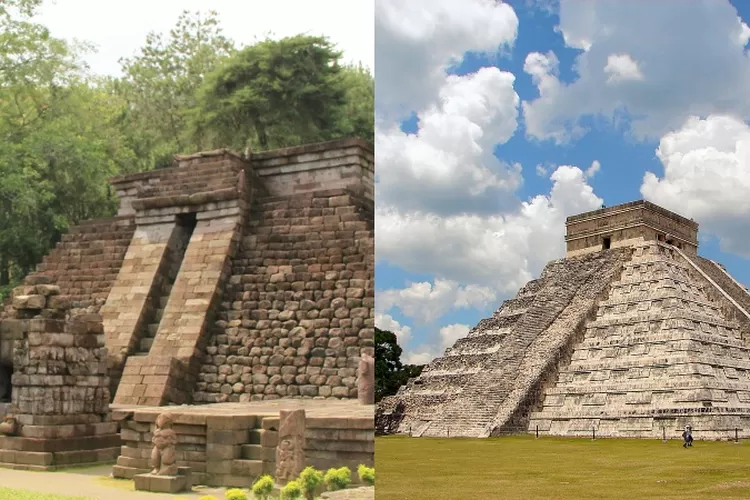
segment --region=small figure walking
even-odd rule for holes
[[[685,428],[684,432],[682,434],[684,441],[683,448],[692,447],[693,440],[692,433],[692,428],[689,424]]]

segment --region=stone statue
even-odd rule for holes
[[[0,423],[0,435],[12,436],[16,435],[18,431],[18,427],[17,420],[13,417],[9,415],[6,415],[2,423]]]
[[[156,424],[156,429],[153,435],[152,442],[154,446],[151,457],[153,469],[150,474],[172,476],[177,475],[177,469],[175,453],[175,449],[177,442],[177,437],[175,431],[171,428],[173,424],[173,417],[168,413],[162,413],[157,417]]]
[[[281,410],[277,449],[276,450],[276,471],[275,475],[276,479],[279,484],[284,484],[297,478],[304,468],[305,464],[305,411],[301,409],[299,410]]]
[[[358,399],[360,404],[369,405],[374,405],[374,390],[375,386],[374,371],[374,358],[367,354],[363,354],[360,360],[359,365],[358,392]]]

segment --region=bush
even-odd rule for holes
[[[248,500],[247,493],[241,489],[237,488],[226,490],[225,497],[226,500]]]
[[[295,480],[288,483],[281,489],[281,500],[296,500],[302,498],[302,488],[299,482]]]
[[[342,467],[338,469],[331,468],[327,471],[324,478],[324,481],[327,487],[328,491],[334,491],[347,488],[351,482],[351,470],[347,467]]]
[[[323,482],[323,473],[310,466],[301,471],[298,481],[307,500],[314,500],[315,491]]]
[[[367,485],[374,486],[375,482],[375,469],[364,465],[360,464],[358,468],[358,475],[361,481]]]
[[[269,475],[263,475],[252,485],[252,490],[254,497],[260,500],[267,500],[273,491],[275,484],[274,479]]]

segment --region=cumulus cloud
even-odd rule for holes
[[[452,0],[416,0],[405,2],[398,0],[380,0],[375,3],[375,36],[377,47],[375,52],[376,76],[376,110],[379,120],[394,121],[407,117],[414,110],[422,109],[434,101],[445,79],[445,70],[462,59],[467,51],[494,53],[501,48],[512,46],[517,35],[518,19],[511,6],[492,0],[467,0],[459,2]]]
[[[496,300],[496,293],[489,288],[475,285],[461,286],[455,281],[440,279],[435,279],[434,284],[427,282],[414,283],[403,289],[394,289],[379,291],[376,306],[379,310],[386,312],[396,307],[405,315],[424,323],[432,322],[449,311],[457,309],[485,308]]]
[[[638,68],[638,63],[631,58],[629,54],[613,54],[608,57],[606,66],[604,68],[604,73],[608,76],[607,83],[617,83],[622,81],[637,80],[643,80],[643,75]]]
[[[507,141],[516,131],[519,98],[513,87],[514,75],[490,66],[466,76],[447,76],[438,93],[438,100],[418,113],[419,128],[416,134],[403,133],[397,125],[379,126],[376,135],[376,150],[378,166],[378,180],[376,196],[379,204],[397,204],[404,209],[426,210],[435,213],[497,210],[499,200],[513,192],[521,184],[520,166],[506,165],[493,155],[493,145]]]
[[[614,0],[587,2],[577,0],[561,0],[559,30],[568,46],[582,50],[573,65],[578,77],[571,83],[560,82],[557,71],[557,58],[552,54],[529,53],[524,68],[539,88],[539,97],[522,105],[528,136],[562,143],[575,139],[584,133],[579,120],[585,116],[597,116],[614,121],[624,109],[630,119],[633,136],[640,139],[657,139],[680,126],[690,115],[707,116],[713,114],[736,113],[743,118],[750,118],[750,98],[746,83],[750,78],[750,62],[744,48],[750,38],[750,29],[738,17],[736,9],[727,1],[673,2],[650,2],[648,8]]]
[[[441,346],[443,350],[453,345],[457,340],[466,336],[470,330],[470,326],[463,324],[451,324],[440,329]]]
[[[590,166],[585,172],[586,176],[586,177],[590,178],[592,177],[600,170],[601,166],[600,162],[598,160],[594,160]]]
[[[390,315],[377,312],[375,318],[375,323],[378,329],[389,331],[396,335],[398,344],[403,348],[409,341],[411,337],[411,327],[404,325],[402,325]]]
[[[442,217],[430,213],[401,210],[397,207],[377,205],[376,210],[376,256],[397,266],[419,273],[434,274],[444,279],[487,287],[501,294],[513,293],[541,270],[546,262],[564,255],[564,222],[568,215],[599,208],[602,203],[586,180],[585,173],[578,167],[560,166],[551,175],[553,186],[549,195],[540,195],[520,204],[518,208],[505,214],[483,216],[462,214]]]
[[[747,195],[750,190],[750,127],[741,119],[724,115],[716,115],[703,119],[692,117],[679,129],[663,136],[656,153],[665,168],[662,178],[651,172],[645,174],[641,189],[644,198],[684,215],[701,221],[701,233],[711,233],[718,237],[723,249],[750,257],[750,199]]]

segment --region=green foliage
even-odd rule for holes
[[[341,55],[325,37],[299,35],[275,41],[268,39],[240,50],[215,72],[208,76],[198,95],[198,105],[192,114],[192,126],[197,142],[214,147],[226,146],[241,150],[248,146],[264,150],[338,138],[351,133],[368,134],[368,124],[372,128],[375,116],[368,111],[367,95],[373,96],[372,77],[362,68],[344,68],[338,63]]]
[[[303,490],[305,497],[309,500],[313,500],[316,489],[323,483],[323,479],[324,477],[322,471],[318,471],[314,467],[308,466],[301,472],[298,480]]]
[[[421,372],[424,366],[414,365],[402,365],[400,358],[403,349],[398,345],[396,335],[392,332],[375,328],[375,401],[380,401],[383,397],[396,394],[399,388],[411,378],[417,377]]]
[[[117,93],[130,104],[122,117],[123,126],[127,131],[131,145],[137,153],[137,159],[141,170],[168,166],[174,154],[195,152],[200,147],[191,141],[187,125],[188,110],[196,106],[196,92],[203,82],[204,76],[218,67],[222,60],[234,51],[233,43],[224,37],[218,23],[217,12],[211,11],[204,18],[198,13],[184,11],[179,18],[176,25],[167,36],[157,33],[150,33],[146,39],[146,43],[137,56],[120,60],[125,78],[112,84]]]
[[[252,490],[254,497],[260,500],[267,500],[273,491],[275,484],[273,477],[269,475],[263,475],[252,485]]]
[[[226,490],[225,495],[225,500],[248,500],[247,494],[244,490],[237,488]]]
[[[297,481],[289,481],[281,490],[281,500],[296,500],[302,497],[303,492],[301,484]]]
[[[327,471],[324,477],[324,481],[329,492],[347,488],[351,482],[351,470],[347,467],[343,467],[336,469],[332,468]]]
[[[364,464],[360,464],[357,469],[360,480],[364,483],[371,486],[375,485],[375,469],[370,467],[365,466]]]

